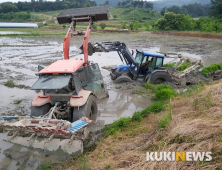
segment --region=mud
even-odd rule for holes
[[[51,36],[49,37],[22,37],[16,38],[0,37],[0,110],[0,114],[12,115],[17,114],[30,114],[31,99],[35,96],[36,92],[25,88],[20,89],[16,87],[12,88],[5,87],[3,83],[9,80],[13,80],[16,85],[31,86],[38,79],[35,75],[37,72],[37,65],[46,66],[57,60],[63,59],[62,45],[64,36]],[[222,51],[221,46],[222,40],[214,39],[197,38],[187,37],[178,37],[167,35],[158,35],[147,33],[115,34],[92,35],[90,39],[92,43],[104,41],[120,41],[126,43],[129,48],[133,50],[139,49],[154,52],[167,54],[172,57],[181,54],[184,56],[202,59],[206,66],[213,63],[222,63],[222,58],[220,58]],[[109,124],[124,116],[131,116],[136,111],[143,109],[152,103],[148,97],[131,93],[142,86],[143,82],[139,82],[127,83],[119,85],[114,84],[109,75],[109,69],[116,65],[123,64],[115,51],[109,53],[96,53],[89,57],[89,60],[99,64],[104,80],[109,92],[109,97],[98,101],[98,106],[99,112],[92,128],[93,130],[101,129],[104,125]],[[36,169],[41,163],[46,161],[54,163],[58,163],[65,160],[68,155],[58,152],[47,154],[44,149],[38,151],[11,144],[0,140],[1,149],[0,158],[0,169]],[[83,59],[83,55],[80,52],[79,48],[82,44],[83,37],[75,37],[71,40],[70,53],[70,59]],[[13,101],[18,99],[23,101],[17,105],[13,104]],[[5,138],[6,133],[0,133],[0,139]],[[164,61],[166,62],[173,60],[169,58]]]

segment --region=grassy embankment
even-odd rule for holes
[[[145,169],[179,169],[183,168],[204,169],[222,169],[222,111],[221,113],[222,106],[221,102],[222,96],[222,80],[220,80],[208,85],[200,84],[188,89],[187,91],[181,94],[176,94],[170,86],[166,85],[159,85],[155,86],[148,83],[145,84],[143,88],[136,93],[153,95],[154,104],[143,110],[134,114],[132,118],[122,118],[106,128],[106,137],[93,149],[75,158],[71,158],[63,164],[55,166],[51,169],[64,169],[75,170],[84,168],[95,169]],[[183,161],[175,162],[146,162],[146,152],[153,152],[151,151],[180,152],[187,151],[194,152],[212,152],[213,161],[208,162],[204,161],[190,162]],[[209,67],[205,67],[202,74],[208,74],[214,69],[214,64]]]

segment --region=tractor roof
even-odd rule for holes
[[[59,60],[53,63],[39,72],[41,74],[60,73],[72,73],[78,70],[84,63],[84,61],[82,60],[74,60],[68,59],[70,60]]]
[[[153,53],[148,52],[144,51],[142,51],[136,50],[141,53],[142,53],[146,56],[149,56],[160,57],[164,58],[165,56],[161,54]]]

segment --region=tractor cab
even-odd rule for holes
[[[135,59],[138,64],[138,70],[137,75],[140,76],[145,76],[150,72],[155,71],[153,70],[158,69],[162,67],[163,67],[163,61],[165,56],[160,54],[155,54],[147,52],[145,52],[137,50],[136,56]]]

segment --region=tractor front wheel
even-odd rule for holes
[[[126,82],[132,82],[132,79],[128,76],[125,75],[118,77],[115,81],[116,84]]]
[[[160,84],[164,82],[171,82],[172,80],[172,79],[169,73],[168,72],[160,71],[159,72],[155,72],[155,73],[151,75],[150,83],[155,84]]]
[[[40,106],[31,106],[31,113],[30,117],[38,117],[44,115],[49,112],[50,108],[52,107],[50,103],[47,103],[47,104]]]
[[[88,119],[95,120],[96,118],[96,117],[98,110],[96,101],[96,97],[92,95],[90,95],[86,103],[82,106],[78,108],[79,107],[74,107],[73,114],[73,122],[80,119],[80,118],[85,117],[90,118]]]

